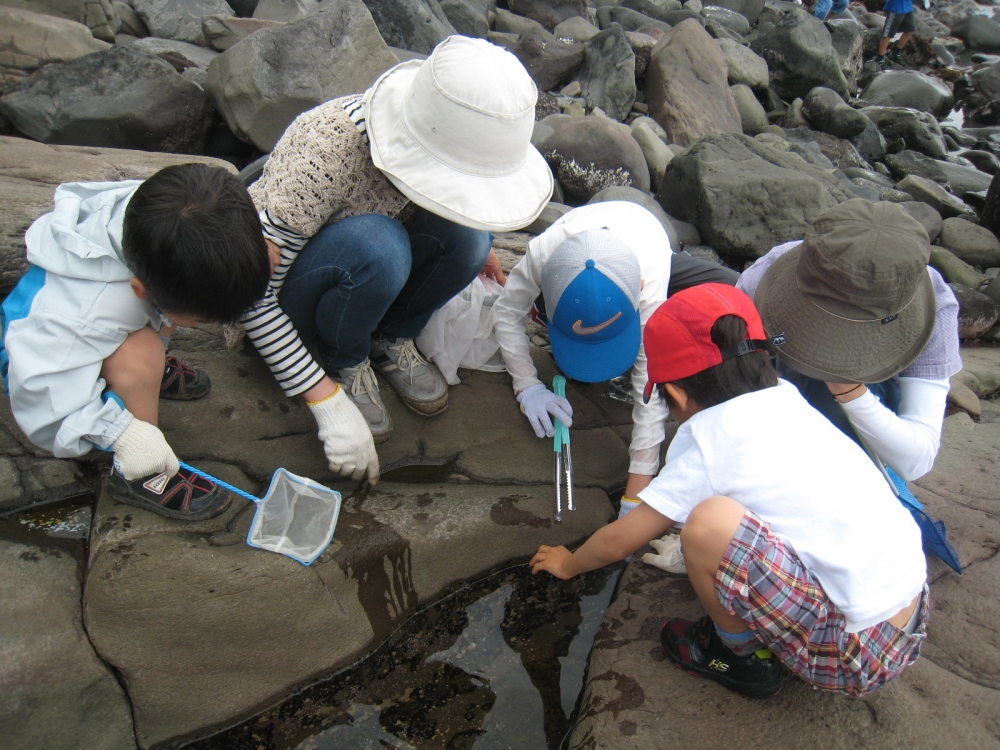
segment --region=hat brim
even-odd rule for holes
[[[612,379],[626,372],[635,362],[641,343],[642,333],[639,314],[636,313],[631,324],[614,338],[599,342],[585,342],[577,338],[569,338],[551,324],[549,328],[549,336],[554,357],[558,366],[567,377],[582,382],[600,382]]]
[[[914,361],[927,344],[935,324],[936,304],[930,275],[925,273],[911,302],[891,321],[854,322],[830,314],[811,302],[798,287],[796,271],[803,245],[799,245],[774,262],[759,283],[754,298],[769,337],[784,334],[786,343],[776,346],[777,353],[784,363],[801,374],[828,382],[851,383],[877,383],[896,375]]]
[[[435,158],[416,142],[408,132],[403,118],[403,105],[412,82],[422,62],[414,60],[397,66],[386,72],[368,91],[368,111],[367,128],[373,162],[402,194],[418,205],[436,215],[464,226],[487,231],[514,231],[531,224],[549,202],[554,186],[554,179],[548,164],[534,146],[529,145],[525,160],[519,169],[510,174],[494,177],[474,175],[458,171]]]

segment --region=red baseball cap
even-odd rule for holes
[[[755,351],[770,349],[761,319],[751,298],[735,287],[719,283],[707,283],[684,290],[669,297],[650,318],[645,326],[643,338],[647,360],[648,381],[644,393],[644,402],[648,401],[656,385],[686,378],[715,366],[730,358]],[[712,341],[711,330],[718,319],[727,315],[736,315],[747,324],[748,339],[724,352]]]

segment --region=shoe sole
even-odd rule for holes
[[[449,399],[447,387],[443,395],[433,401],[418,401],[411,398],[389,378],[384,375],[382,376],[399,396],[402,401],[410,410],[419,415],[424,416],[434,416],[441,413],[447,409]]]
[[[748,689],[745,683],[740,683],[730,679],[726,678],[724,674],[713,670],[703,669],[683,661],[678,656],[674,654],[664,641],[661,628],[660,643],[667,657],[675,667],[691,675],[709,679],[716,682],[731,691],[749,698],[766,698],[777,694],[781,688],[781,681],[777,682],[776,686],[761,685],[752,687]]]
[[[108,494],[119,503],[128,505],[152,512],[156,514],[177,520],[192,521],[200,521],[212,519],[220,515],[230,508],[232,501],[232,493],[223,490],[222,501],[210,510],[199,513],[184,513],[172,510],[131,494],[109,482],[106,487]]]

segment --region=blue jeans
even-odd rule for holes
[[[279,295],[279,303],[306,344],[317,343],[322,363],[328,372],[359,364],[369,355],[372,334],[379,338],[414,338],[422,331],[432,313],[470,284],[486,263],[493,239],[489,232],[464,227],[420,209],[407,225],[383,215],[368,214],[347,218],[325,226],[306,244],[290,270]]]
[[[835,16],[843,12],[848,6],[850,0],[818,0],[817,4],[814,11],[814,15],[821,20],[825,20],[828,14]]]

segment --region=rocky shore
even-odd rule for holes
[[[0,0],[0,295],[10,291],[27,268],[23,236],[30,222],[51,208],[54,187],[63,181],[141,179],[170,164],[204,160],[237,172],[266,154],[296,115],[328,99],[362,90],[397,61],[422,57],[450,33],[485,38],[518,56],[540,89],[533,140],[558,178],[553,200],[533,225],[495,240],[506,268],[517,262],[529,235],[542,231],[572,206],[614,198],[637,201],[660,216],[676,248],[741,269],[775,245],[798,238],[821,211],[851,198],[897,202],[926,227],[932,242],[931,262],[957,292],[965,369],[953,379],[943,444],[935,469],[915,486],[933,516],[943,519],[967,569],[963,576],[932,566],[934,610],[924,660],[897,682],[863,701],[824,696],[792,681],[773,702],[751,703],[665,665],[655,632],[664,617],[694,614],[698,605],[687,581],[632,562],[598,634],[570,748],[717,747],[735,742],[751,747],[1000,747],[1000,673],[997,599],[1000,499],[998,486],[1000,335],[1000,24],[974,0],[931,0],[930,10],[915,9],[917,32],[897,63],[884,72],[873,60],[884,19],[878,0],[868,0],[825,22],[784,0],[182,0]],[[419,607],[506,561],[523,559],[543,543],[573,543],[608,521],[626,473],[630,407],[607,397],[607,386],[570,386],[580,510],[552,524],[551,456],[516,409],[507,375],[463,372],[447,413],[420,421],[383,389],[396,430],[378,452],[387,480],[366,495],[330,477],[308,412],[283,396],[255,352],[227,350],[221,331],[207,327],[178,334],[174,352],[210,373],[215,387],[204,402],[163,405],[162,426],[179,455],[246,489],[258,492],[277,466],[332,484],[346,499],[333,545],[311,568],[243,544],[253,508],[242,501],[213,521],[186,525],[117,504],[101,492],[106,458],[61,461],[30,445],[0,402],[0,514],[80,500],[85,544],[24,532],[16,517],[0,523],[0,743],[13,749],[176,747],[267,709],[283,696],[370,653]],[[556,374],[541,331],[533,353],[543,380]]]

